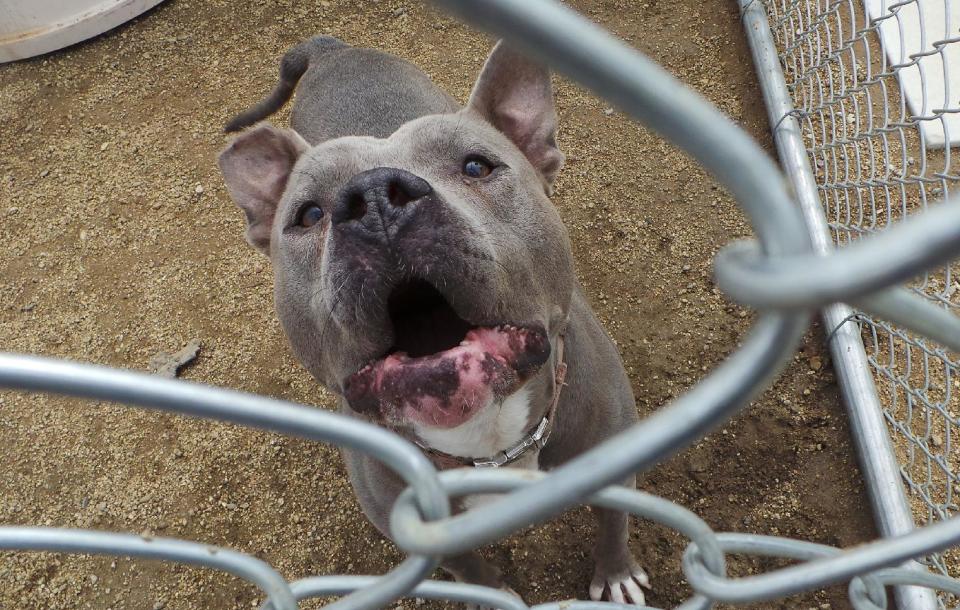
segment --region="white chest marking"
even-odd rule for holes
[[[489,457],[512,446],[521,440],[527,432],[529,412],[529,390],[522,388],[498,404],[494,403],[486,405],[471,419],[453,428],[437,428],[415,423],[415,432],[425,445],[442,452],[461,457],[478,458]]]
[[[424,444],[434,449],[453,455],[471,458],[483,458],[492,456],[513,446],[528,433],[529,401],[529,390],[522,388],[499,403],[487,404],[476,416],[456,427],[445,429],[415,424],[415,431]],[[531,450],[506,467],[539,470],[538,450]],[[465,508],[469,509],[496,499],[501,494],[475,494],[463,498]]]

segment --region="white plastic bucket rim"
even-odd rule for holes
[[[161,0],[0,0],[0,64],[36,56],[66,47],[99,35],[124,23],[159,4]]]

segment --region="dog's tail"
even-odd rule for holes
[[[309,67],[311,58],[319,53],[350,46],[338,39],[330,36],[316,36],[299,44],[284,54],[280,66],[280,80],[270,94],[254,106],[238,115],[228,122],[224,129],[226,133],[236,132],[257,122],[276,112],[290,99],[299,80]]]

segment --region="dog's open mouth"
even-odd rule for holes
[[[394,338],[394,346],[385,354],[346,379],[344,385],[346,398],[354,410],[375,414],[391,419],[402,418],[432,426],[448,428],[462,424],[493,399],[505,397],[515,391],[541,367],[551,352],[546,330],[540,324],[476,326],[461,318],[439,291],[425,281],[415,280],[398,285],[389,296],[387,308]]]

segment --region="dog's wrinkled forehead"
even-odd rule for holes
[[[438,187],[446,180],[455,178],[465,158],[476,155],[513,166],[525,163],[523,155],[505,135],[485,121],[465,111],[454,114],[427,116],[408,122],[386,139],[367,137],[344,137],[321,143],[304,153],[296,164],[288,190],[287,199],[301,199],[305,196],[321,193],[331,194],[355,175],[376,167],[393,167],[403,169],[419,176]]]
[[[287,202],[308,198],[314,198],[331,190],[335,193],[337,188],[348,181],[352,176],[366,169],[383,165],[390,156],[386,153],[383,140],[371,137],[356,137],[350,136],[327,141],[306,151],[298,160],[291,174],[291,179],[284,197]]]
[[[454,114],[433,115],[420,118],[404,124],[387,140],[412,159],[457,160],[464,154],[483,154],[493,157],[522,157],[522,153],[516,147],[502,132],[469,110],[465,110]]]

